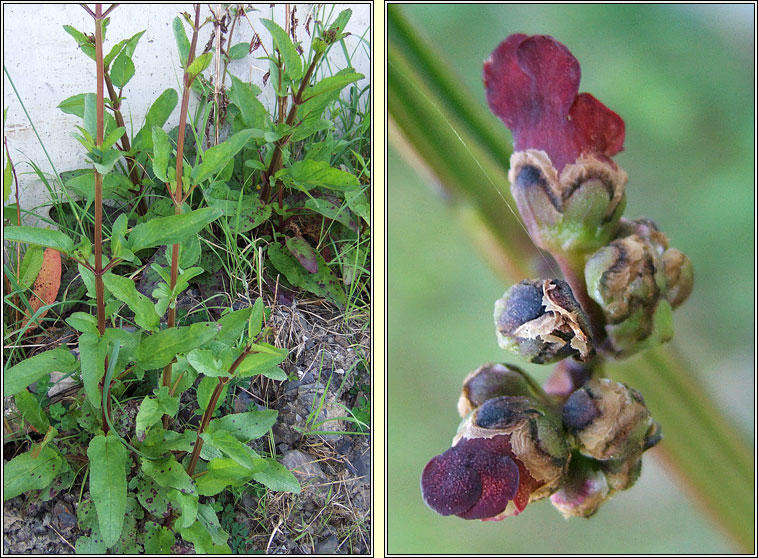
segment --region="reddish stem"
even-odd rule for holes
[[[195,4],[195,21],[192,38],[184,73],[184,85],[177,141],[177,157],[175,170],[176,180],[174,191],[171,196],[175,206],[175,215],[182,215],[182,205],[186,197],[183,196],[183,156],[185,136],[185,129],[187,117],[190,91],[193,79],[189,74],[187,70],[194,59],[199,27],[200,9],[200,4]],[[175,287],[178,275],[179,244],[173,244],[172,249],[170,288],[172,292]],[[170,388],[171,380],[171,368],[173,363],[169,363],[163,370],[162,385]],[[168,311],[167,324],[169,328],[176,327],[176,307],[170,307]],[[164,428],[168,429],[170,417],[164,414],[163,419]]]
[[[224,386],[228,383],[239,365],[251,351],[251,347],[247,346],[244,350],[233,363],[230,368],[228,377],[220,377],[203,415],[201,423],[198,429],[196,441],[187,471],[188,475],[192,477],[203,445],[203,440],[200,436],[206,429],[214,411]]]

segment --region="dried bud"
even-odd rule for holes
[[[608,498],[611,492],[606,476],[599,466],[598,462],[576,454],[572,458],[566,480],[559,490],[550,496],[550,500],[554,507],[567,519],[571,517],[581,517],[590,518]]]
[[[633,221],[621,220],[617,239],[594,253],[585,265],[585,278],[589,295],[602,307],[608,324],[606,328],[611,345],[609,352],[615,356],[626,356],[669,340],[673,335],[671,312],[672,306],[681,304],[691,292],[693,280],[692,267],[688,258],[678,250],[669,247],[668,240],[651,220],[641,219]]]
[[[595,354],[590,338],[588,321],[566,282],[556,280],[526,280],[509,288],[503,297],[496,302],[494,316],[498,342],[501,347],[516,353],[531,362],[540,364],[553,362],[571,356],[581,360],[588,360]]]
[[[618,382],[605,378],[591,380],[571,395],[565,403],[562,413],[563,424],[575,435],[582,454],[600,461],[611,460],[621,462],[638,459],[642,452],[651,447],[661,439],[659,426],[652,418],[640,393]]]
[[[566,165],[559,175],[545,152],[531,149],[512,153],[509,175],[512,192],[520,213],[535,243],[544,250],[562,252],[592,252],[609,241],[623,212],[625,204],[624,188],[627,180],[627,174],[612,164],[595,158],[581,157],[575,163]]]
[[[488,363],[471,372],[465,379],[458,404],[459,415],[464,418],[472,411],[490,399],[506,395],[513,396],[530,396],[539,398],[529,381],[525,373],[517,367],[505,364]]]
[[[520,513],[529,502],[545,498],[561,484],[570,456],[568,445],[560,420],[550,409],[525,396],[502,396],[489,399],[475,409],[461,425],[450,449],[429,461],[422,474],[421,487],[425,502],[433,509],[443,515],[455,514],[465,519],[497,520]]]

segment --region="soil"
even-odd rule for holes
[[[371,547],[371,440],[369,426],[341,418],[351,416],[350,412],[368,422],[371,383],[370,372],[370,330],[367,318],[346,321],[340,311],[322,300],[304,300],[283,291],[278,293],[268,325],[273,328],[274,345],[290,348],[290,356],[281,366],[290,380],[279,382],[259,377],[229,393],[226,400],[236,413],[264,407],[280,411],[273,432],[277,459],[292,471],[301,483],[301,493],[296,495],[259,489],[227,491],[205,501],[216,500],[223,527],[231,534],[228,542],[234,553],[301,554],[368,554]],[[78,529],[76,515],[82,485],[76,484],[72,489],[42,496],[50,498],[43,502],[39,494],[22,495],[5,502],[3,509],[3,554],[73,554],[77,538],[88,533]],[[193,553],[193,548],[178,536],[173,551],[178,554]],[[271,450],[268,437],[250,443],[253,448]],[[5,400],[5,417],[13,418],[12,399]],[[6,460],[13,456],[13,448],[5,444]],[[85,485],[81,501],[89,497]],[[273,305],[273,296],[266,305]]]

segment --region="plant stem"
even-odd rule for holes
[[[184,85],[179,123],[177,143],[177,157],[175,170],[176,178],[174,192],[170,192],[172,200],[175,206],[175,215],[182,215],[182,205],[185,199],[183,195],[183,156],[185,136],[185,131],[192,80],[187,70],[194,59],[199,27],[200,9],[200,4],[195,4],[195,21],[191,43],[185,68],[183,81]],[[172,293],[177,283],[179,258],[179,243],[172,245],[170,288]],[[171,382],[171,369],[173,363],[169,363],[163,370],[162,379],[162,385],[170,388]],[[175,304],[168,308],[167,327],[172,328],[176,326],[176,309]],[[163,428],[168,429],[170,419],[169,415],[163,415]]]
[[[137,212],[140,215],[145,215],[147,211],[147,206],[143,196],[142,198],[143,186],[140,181],[146,177],[143,169],[140,176],[137,172],[138,163],[130,154],[125,156],[127,161],[129,178],[136,190],[129,190],[138,197]],[[125,127],[124,119],[120,110],[120,104],[119,97],[114,88],[108,72],[104,72],[104,77],[113,109],[117,127]],[[125,130],[122,139],[122,150],[127,152],[131,150],[131,147],[127,132]]]
[[[228,383],[239,365],[251,351],[251,347],[248,345],[232,364],[229,371],[229,376],[225,377],[219,377],[218,382],[213,392],[203,415],[200,425],[198,429],[196,441],[187,471],[189,476],[193,475],[203,444],[203,440],[200,436],[206,429],[214,411],[224,386]]]
[[[94,251],[95,271],[94,269],[96,297],[98,329],[100,336],[104,335],[106,326],[105,319],[105,311],[102,256],[102,175],[94,168],[95,197]],[[96,66],[97,80],[96,93],[97,97],[96,126],[96,146],[99,150],[102,145],[104,133],[104,91],[103,87],[104,77],[103,49],[102,40],[102,4],[96,4],[94,18],[96,28],[95,32]],[[110,404],[101,408],[103,432],[107,435],[109,430],[108,421],[110,414]],[[110,386],[105,386],[101,381],[101,390],[107,392]],[[105,368],[108,364],[106,357]]]
[[[270,178],[281,169],[283,147],[288,144],[291,134],[277,140],[275,145],[275,149],[268,168],[263,175],[263,185],[260,198],[266,203],[270,202],[269,201],[271,187]],[[297,92],[293,97],[293,102],[285,122],[288,126],[292,126],[295,120],[297,114],[297,110],[302,101],[302,97],[319,62],[322,55],[320,52],[315,55],[302,80]]]

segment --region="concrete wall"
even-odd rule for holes
[[[73,38],[64,31],[63,25],[70,25],[86,33],[94,33],[94,22],[79,5],[66,4],[48,5],[4,4],[3,8],[4,64],[57,171],[61,172],[86,167],[84,149],[71,135],[79,119],[56,108],[62,100],[79,93],[96,92],[96,64],[79,50]],[[135,74],[124,90],[125,101],[121,109],[128,127],[133,122],[135,132],[141,127],[146,111],[159,94],[171,86],[181,95],[181,70],[172,28],[172,20],[182,12],[193,12],[192,4],[121,4],[111,14],[104,49],[106,55],[115,43],[145,29],[134,54]],[[50,197],[42,182],[34,175],[27,161],[34,161],[45,173],[52,174],[52,169],[12,87],[5,72],[3,78],[3,107],[8,109],[4,129],[12,159],[19,175],[21,206],[30,210],[48,202]],[[345,39],[355,69],[367,77],[358,85],[362,87],[369,82],[370,72],[369,52],[371,12],[370,4],[338,4],[332,5],[298,4],[297,9],[297,36],[306,50],[311,40],[304,27],[309,13],[319,13],[324,20],[333,19],[342,9],[351,8],[353,13],[347,29],[352,35]],[[231,43],[249,42],[255,29],[270,52],[272,40],[259,19],[272,19],[284,27],[285,5],[255,4],[259,11],[248,11],[249,24],[244,18],[236,27]],[[266,54],[259,48],[256,52],[230,64],[229,71],[239,78],[256,84],[264,90],[260,98],[267,107],[273,106],[273,90],[263,85],[263,77],[268,69],[268,61],[257,59]],[[347,65],[341,48],[332,48],[329,61],[334,71]],[[208,24],[200,30],[197,52],[201,51],[211,35],[212,25]],[[170,129],[178,124],[179,110],[178,105],[164,129]],[[208,4],[201,4],[201,20],[210,15]]]

